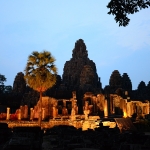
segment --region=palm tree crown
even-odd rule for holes
[[[39,92],[42,92],[53,86],[56,82],[56,78],[57,70],[56,66],[54,64],[55,59],[54,58],[49,51],[44,51],[40,53],[36,51],[35,51],[30,55],[29,55],[27,63],[25,70],[25,79],[28,85],[35,90]]]

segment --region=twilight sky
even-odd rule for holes
[[[77,40],[81,38],[85,42],[88,52],[88,57],[95,62],[98,75],[101,79],[102,87],[109,84],[110,75],[115,70],[119,70],[120,74],[127,73],[132,82],[132,89],[136,89],[140,81],[144,81],[147,84],[150,79],[150,9],[146,9],[129,16],[130,22],[127,27],[119,27],[116,23],[113,16],[106,13],[110,10],[105,7],[108,4],[109,0],[102,1],[98,0],[93,1],[91,0],[62,0],[64,1],[56,0],[42,0],[44,1],[36,0],[9,0],[5,1],[0,1],[1,10],[0,11],[0,74],[4,75],[7,79],[6,85],[13,85],[14,79],[18,72],[24,72],[28,56],[35,50],[39,52],[45,50],[50,51],[56,59],[56,65],[58,69],[58,74],[62,75],[65,62],[72,57],[72,51]]]

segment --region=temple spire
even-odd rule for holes
[[[86,46],[83,40],[81,39],[80,39],[76,41],[75,46],[73,50],[73,52],[72,57],[76,59],[81,58],[87,58],[88,57],[88,53],[86,49]]]

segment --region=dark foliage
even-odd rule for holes
[[[3,93],[5,88],[4,83],[6,80],[5,76],[0,74],[0,93]]]
[[[150,0],[112,0],[108,3],[107,8],[109,8],[110,9],[108,13],[109,14],[115,15],[115,18],[113,18],[117,21],[115,22],[119,22],[119,26],[124,26],[124,27],[128,25],[130,20],[127,16],[129,14],[133,14],[137,12],[139,12],[139,10],[147,8],[150,6]]]

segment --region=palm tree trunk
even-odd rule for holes
[[[40,99],[39,108],[39,112],[38,125],[41,126],[42,114],[42,91],[40,91]]]

